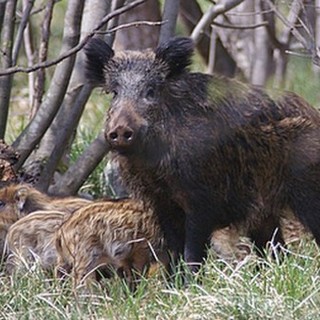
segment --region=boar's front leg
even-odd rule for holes
[[[203,260],[206,256],[206,251],[210,244],[210,237],[212,232],[212,228],[211,223],[201,216],[193,214],[186,214],[185,231],[185,239],[184,258],[188,266],[192,273],[196,273],[199,269]]]
[[[168,267],[169,274],[173,274],[175,271],[175,267],[179,259],[183,258],[185,239],[185,214],[183,210],[173,202],[167,203],[164,201],[159,203],[155,210],[158,217],[160,225],[162,230],[171,255],[171,260],[169,268]]]

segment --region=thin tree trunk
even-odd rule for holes
[[[315,0],[315,6],[316,10],[315,17],[315,28],[314,26],[315,34],[315,45],[318,49],[320,46],[320,0]],[[320,73],[320,68],[314,64],[313,67],[315,73],[318,74]]]
[[[281,33],[279,37],[280,44],[281,46],[275,50],[275,74],[274,87],[283,87],[285,83],[285,78],[288,60],[288,55],[286,51],[289,47],[292,37],[291,29],[296,23],[300,13],[301,9],[300,0],[294,0],[291,4],[291,8],[287,18],[289,25],[284,25]]]
[[[176,26],[177,18],[179,10],[180,2],[179,0],[165,0],[164,7],[163,16],[162,20],[166,23],[161,26],[159,40],[159,44],[160,44],[167,41],[167,40],[175,35]]]
[[[270,42],[268,32],[265,27],[260,27],[255,29],[254,34],[255,53],[253,61],[252,71],[251,78],[251,84],[257,85],[264,86],[266,83],[269,76],[272,62],[272,50],[270,46]],[[260,1],[255,1],[255,11],[259,12],[263,11]],[[255,16],[257,25],[263,21],[262,15],[257,13]]]
[[[1,48],[0,53],[1,61],[1,68],[5,69],[12,66],[12,47],[14,32],[15,13],[17,0],[8,0],[6,3],[4,16],[3,19],[3,26],[1,36]],[[9,106],[12,84],[13,75],[9,75],[0,77],[0,139],[3,139],[5,135]]]

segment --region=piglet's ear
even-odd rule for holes
[[[28,197],[29,192],[27,187],[22,186],[16,191],[14,201],[15,199],[16,206],[20,215],[22,216],[25,209],[26,204]]]
[[[104,77],[104,67],[108,62],[114,55],[114,52],[111,47],[102,40],[98,38],[91,38],[88,42],[84,48],[87,60],[86,63],[86,68],[85,73],[86,77],[91,83],[95,85],[102,86],[104,83],[105,78]]]
[[[166,63],[169,68],[169,76],[173,76],[181,73],[191,64],[191,60],[194,50],[194,44],[191,38],[183,37],[176,37],[171,39],[167,42],[161,45],[156,49],[155,54],[155,59],[163,63]]]

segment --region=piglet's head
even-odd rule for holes
[[[120,152],[127,153],[136,151],[143,148],[153,138],[150,129],[157,127],[164,121],[165,107],[169,102],[170,89],[168,88],[170,81],[177,79],[186,72],[190,64],[193,51],[193,43],[190,38],[176,37],[159,46],[156,50],[132,51],[124,51],[115,53],[102,39],[94,38],[89,41],[85,49],[87,60],[86,71],[87,79],[95,85],[103,87],[107,93],[111,93],[113,97],[108,113],[105,129],[105,137],[111,148]]]

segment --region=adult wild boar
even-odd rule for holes
[[[193,73],[188,70],[194,50],[192,40],[183,37],[172,39],[155,50],[115,52],[100,39],[92,39],[86,47],[87,63],[87,76],[92,82],[105,88],[106,92],[113,95],[105,126],[105,136],[111,148],[114,160],[119,162],[122,177],[134,196],[152,204],[170,247],[178,257],[181,253],[194,272],[205,256],[206,246],[213,231],[229,225],[246,226],[249,235],[259,248],[263,248],[269,240],[283,242],[281,231],[275,232],[279,225],[280,212],[291,209],[310,230],[320,245],[320,113],[301,98],[291,92],[272,98],[261,89],[216,75]]]

